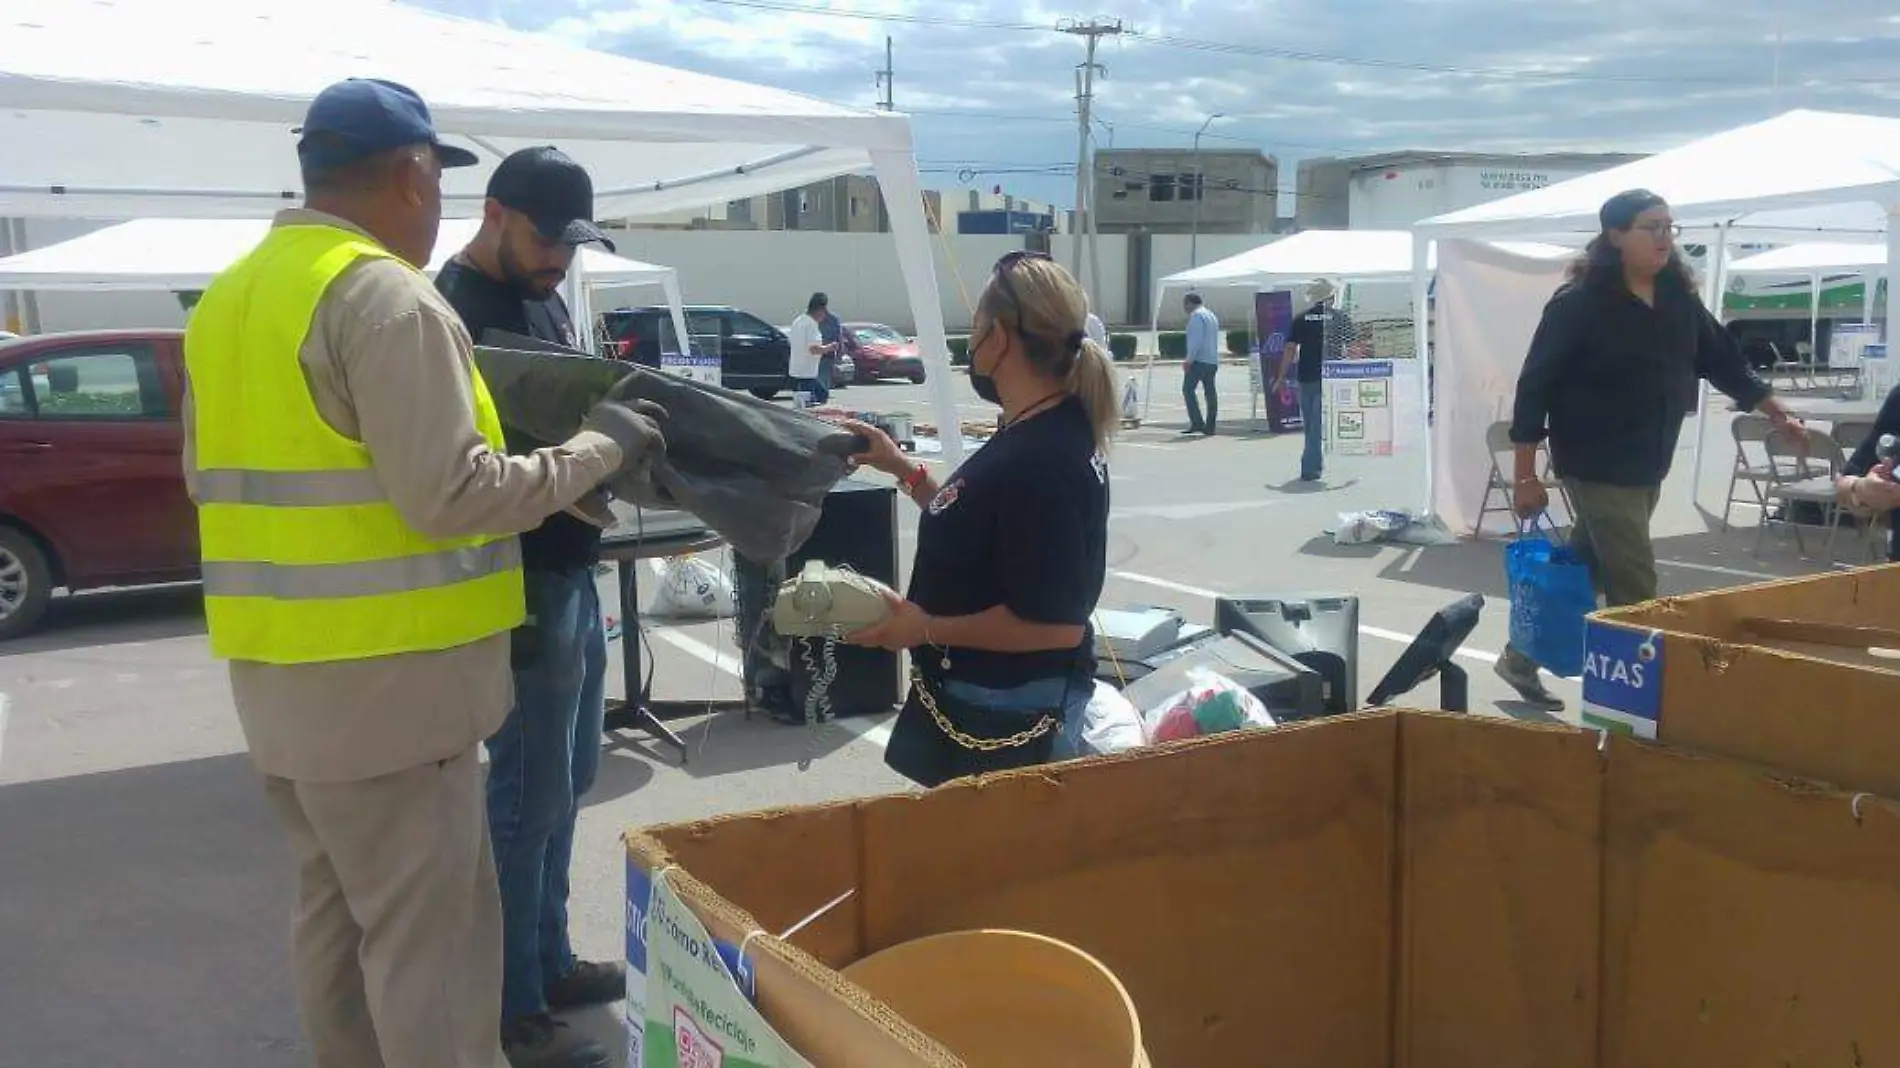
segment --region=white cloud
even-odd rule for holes
[[[1185,146],[1210,111],[1231,115],[1208,131],[1224,147],[1249,143],[1279,157],[1288,176],[1297,157],[1412,148],[1452,151],[1650,150],[1768,116],[1776,106],[1900,113],[1900,21],[1889,0],[1805,0],[1795,17],[1769,5],[1733,5],[1724,0],[1645,0],[1641,5],[1570,0],[1335,0],[1321,9],[1287,0],[1129,0],[1102,12],[1141,32],[1105,40],[1097,58],[1109,69],[1098,85],[1097,114],[1113,126],[1116,146]],[[659,63],[783,87],[845,103],[872,105],[887,33],[895,40],[897,105],[915,116],[920,160],[958,162],[928,179],[945,185],[964,163],[994,164],[972,184],[1022,186],[1029,195],[1065,200],[1072,178],[1008,175],[1007,165],[1060,165],[1074,153],[1073,71],[1083,47],[1072,35],[761,10],[701,0],[411,0]],[[1052,25],[1068,10],[992,0],[923,4],[910,0],[790,0],[796,5],[960,21]],[[1346,64],[1315,61],[1324,54],[1376,61]],[[1172,46],[1157,37],[1204,42],[1199,48]],[[1504,69],[1519,77],[1471,74]]]

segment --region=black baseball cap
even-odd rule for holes
[[[1620,193],[1612,197],[1603,204],[1599,213],[1600,226],[1605,231],[1630,229],[1638,215],[1652,208],[1666,205],[1665,198],[1647,189],[1632,189]]]
[[[610,252],[615,251],[614,244],[593,220],[593,185],[584,167],[550,145],[519,150],[505,158],[490,177],[486,195],[504,207],[527,216],[542,236],[571,246],[592,242],[601,244]]]
[[[428,107],[414,90],[389,80],[352,78],[332,85],[320,92],[310,105],[303,125],[296,130],[301,136],[297,150],[302,161],[321,167],[343,166],[404,145],[431,144],[444,168],[472,166],[479,161],[471,151],[440,143]]]

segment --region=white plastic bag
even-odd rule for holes
[[[657,581],[648,614],[657,618],[693,619],[720,619],[732,617],[736,611],[735,590],[730,577],[714,562],[698,553],[652,561]]]
[[[1137,420],[1140,416],[1139,390],[1136,378],[1131,374],[1125,381],[1121,401],[1121,419],[1131,421]]]
[[[1094,690],[1084,713],[1079,742],[1080,755],[1106,755],[1140,747],[1146,742],[1139,712],[1120,690],[1097,679]]]
[[[1154,708],[1141,711],[1144,734],[1150,743],[1173,741],[1250,727],[1270,728],[1276,725],[1269,711],[1255,695],[1229,678],[1203,667],[1194,667],[1188,673],[1189,685]]]

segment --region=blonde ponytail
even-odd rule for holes
[[[1120,425],[1119,401],[1109,356],[1102,346],[1086,337],[1085,323],[1089,313],[1087,297],[1072,275],[1050,258],[1034,256],[1012,265],[1006,290],[992,281],[979,298],[975,314],[978,321],[1002,324],[1024,337],[1026,357],[1045,374],[1056,378],[1067,392],[1079,399],[1088,417],[1097,449],[1105,451]]]
[[[1120,425],[1119,403],[1110,358],[1100,345],[1092,340],[1084,340],[1063,385],[1080,401],[1089,421],[1097,450],[1105,453]]]

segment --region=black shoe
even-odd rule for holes
[[[1187,436],[1200,435],[1205,433],[1204,428],[1197,426],[1191,426],[1179,432],[1181,436]]]
[[[565,1023],[554,1019],[550,1014],[543,1013],[503,1021],[501,1035],[503,1052],[512,1068],[607,1068],[611,1061],[608,1051],[598,1042],[574,1031]]]
[[[1546,712],[1562,712],[1565,706],[1563,700],[1547,690],[1542,681],[1536,664],[1508,649],[1493,666],[1498,677],[1518,693],[1524,703]]]
[[[595,1005],[609,1004],[625,997],[626,981],[624,967],[617,963],[580,961],[565,975],[547,985],[543,995],[550,1010],[558,1011]]]

